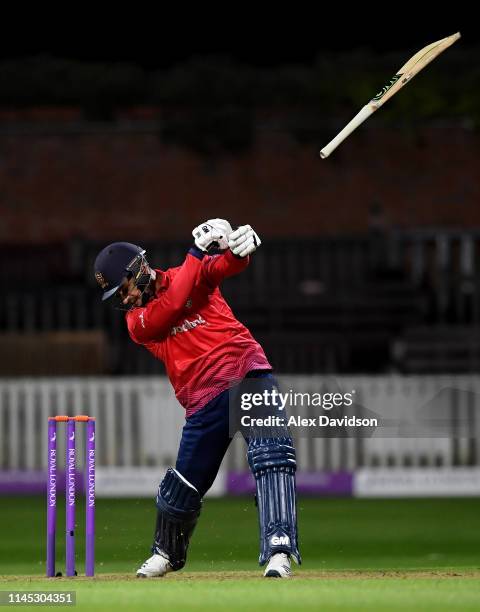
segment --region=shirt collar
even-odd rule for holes
[[[159,269],[155,269],[155,270],[157,274],[157,281],[155,282],[159,281],[158,290],[156,291],[162,291],[169,287],[170,280],[167,274],[163,271]]]

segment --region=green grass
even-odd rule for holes
[[[169,606],[173,610],[285,610],[480,610],[480,499],[361,500],[343,499],[299,499],[299,525],[303,563],[291,581],[263,581],[257,564],[258,542],[256,511],[251,499],[206,500],[201,519],[191,544],[187,569],[159,580],[136,580],[131,578],[139,564],[147,557],[154,526],[155,509],[153,500],[97,500],[96,579],[45,579],[45,499],[36,497],[2,498],[0,511],[0,590],[73,589],[77,592],[77,607],[103,609],[148,609]],[[83,573],[83,512],[79,506],[77,540],[78,570]],[[64,512],[59,509],[58,544],[58,569],[63,570],[64,540]]]
[[[44,590],[51,588],[76,591],[77,608],[95,610],[115,610],[120,609],[153,610],[252,611],[321,610],[327,612],[335,610],[396,611],[478,611],[480,604],[480,590],[478,578],[366,578],[362,579],[342,578],[322,578],[316,579],[298,578],[288,581],[267,581],[252,577],[225,579],[195,580],[191,574],[183,579],[170,577],[158,580],[114,581],[89,581],[57,580],[54,586],[45,586],[46,580],[3,584],[0,580],[0,589]]]

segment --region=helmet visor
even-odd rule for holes
[[[120,284],[104,292],[102,296],[102,301],[104,301],[108,299],[112,296],[114,295],[121,285],[122,284]]]

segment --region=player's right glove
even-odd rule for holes
[[[235,256],[244,257],[254,252],[261,244],[261,241],[259,237],[249,224],[239,227],[229,235],[228,245]]]
[[[222,233],[214,227],[211,223],[207,221],[194,228],[192,232],[194,238],[195,246],[202,251],[207,252],[211,249],[219,248],[219,242],[222,237]]]
[[[231,224],[226,220],[217,218],[215,219],[210,219],[196,227],[193,231],[192,234],[195,240],[195,245],[203,251],[207,252],[212,249],[225,250],[228,248],[228,237],[232,231]]]
[[[223,250],[228,249],[228,238],[232,232],[232,228],[230,223],[224,219],[217,218],[213,219],[208,219],[207,223],[213,226],[214,230],[221,233],[222,235],[219,241],[218,249]]]

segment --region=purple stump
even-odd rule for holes
[[[57,489],[56,485],[57,471],[57,444],[56,440],[57,424],[55,419],[49,417],[48,424],[48,469],[47,492],[47,567],[46,569],[47,577],[55,577],[55,551],[56,529],[56,497]]]
[[[66,425],[66,576],[75,576],[75,538],[74,534],[75,530],[75,435],[75,420],[69,419]]]
[[[95,422],[94,418],[90,418],[86,424],[86,465],[85,469],[86,473],[85,491],[86,495],[86,545],[85,572],[86,576],[94,576],[94,550],[95,528]]]

